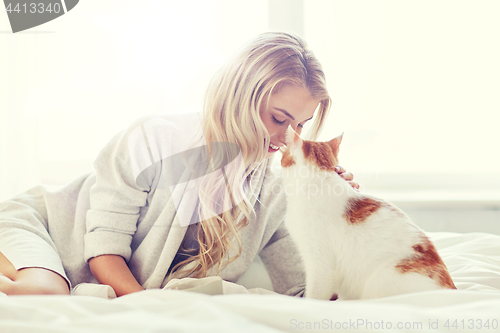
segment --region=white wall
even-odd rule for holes
[[[0,9],[0,124],[0,201],[40,183],[63,184],[92,169],[92,163],[100,150],[114,135],[128,126],[136,119],[146,114],[163,113],[181,109],[200,109],[205,89],[214,72],[249,39],[266,30],[268,25],[268,0],[246,1],[216,0],[192,0],[186,1],[152,0],[139,2],[130,0],[84,0],[64,16],[40,26],[23,32],[12,34],[6,12]]]

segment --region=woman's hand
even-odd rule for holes
[[[110,285],[114,290],[117,296],[119,297],[123,295],[144,290],[132,274],[123,257],[116,255],[100,255],[89,260],[89,265],[92,275],[102,284]]]
[[[356,182],[353,181],[354,176],[353,175],[351,172],[347,172],[343,167],[339,165],[335,169],[336,172],[351,185],[354,189],[354,190],[359,191],[359,189],[360,185]]]
[[[11,290],[13,289],[14,283],[11,279],[5,276],[1,273],[0,274],[0,292],[2,292],[8,295],[9,295]]]

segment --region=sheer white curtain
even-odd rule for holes
[[[72,11],[60,18],[25,32],[11,34],[7,14],[0,12],[0,42],[0,200],[4,200],[41,183],[62,185],[93,169],[92,163],[100,150],[112,137],[136,119],[147,114],[164,113],[176,110],[200,110],[206,86],[214,72],[247,40],[268,29],[268,1],[197,0],[179,1],[86,0],[80,2]]]

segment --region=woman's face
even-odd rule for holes
[[[266,127],[269,134],[271,143],[268,149],[268,153],[266,159],[270,157],[282,147],[286,143],[285,138],[286,132],[289,125],[300,135],[303,125],[312,118],[315,110],[320,102],[320,99],[312,97],[308,90],[289,83],[284,83],[281,87],[278,92],[272,94],[270,98],[268,107],[266,107],[265,98],[260,110],[260,116]]]

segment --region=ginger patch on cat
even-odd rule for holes
[[[345,219],[351,223],[356,224],[364,222],[367,218],[378,210],[382,206],[382,202],[366,197],[351,197],[348,201],[344,215]]]
[[[417,244],[412,247],[416,254],[410,258],[404,260],[395,267],[401,273],[413,272],[428,276],[430,278],[438,282],[444,288],[456,289],[456,288],[452,280],[446,267],[438,253],[435,247],[425,235],[423,235],[422,242]]]
[[[333,170],[338,163],[335,150],[331,145],[326,145],[320,142],[306,141],[304,139],[302,149],[305,159],[315,164],[321,169]]]
[[[281,162],[282,167],[285,168],[290,167],[296,164],[294,157],[291,154],[289,150],[287,150],[283,152],[283,156]]]

